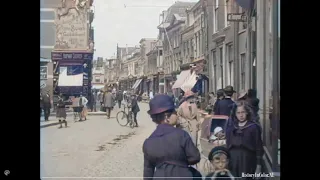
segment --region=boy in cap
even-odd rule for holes
[[[228,169],[228,165],[230,157],[230,155],[226,147],[222,146],[217,146],[212,149],[209,154],[208,157],[209,160],[213,166],[214,170],[206,176],[205,180],[209,180],[213,179],[217,180],[218,179],[225,179],[223,180],[230,179],[235,179],[234,177]]]

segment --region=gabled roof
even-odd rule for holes
[[[176,14],[180,16],[181,17],[185,17],[187,16],[186,9],[189,8],[193,7],[196,3],[197,2],[184,2],[178,1],[170,7],[168,8],[167,12],[167,16],[164,22],[170,23],[172,19],[174,14]]]

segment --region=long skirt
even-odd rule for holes
[[[87,107],[83,107],[82,114],[81,112],[82,118],[86,118],[88,112],[87,111]]]
[[[236,177],[241,177],[242,175],[242,173],[247,173],[251,174],[255,173],[256,165],[257,167],[256,155],[255,153],[244,148],[236,147],[235,148],[231,148],[229,151],[230,155],[230,159],[229,168],[232,174]]]
[[[58,119],[63,119],[61,118],[66,119],[66,115],[67,116],[65,108],[59,108],[58,106],[56,116]]]

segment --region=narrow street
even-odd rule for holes
[[[117,108],[112,112],[111,119],[108,119],[104,116],[90,116],[87,121],[74,123],[72,118],[68,117],[68,128],[59,129],[55,126],[41,128],[41,176],[45,179],[53,179],[59,177],[71,178],[82,177],[108,177],[141,177],[143,174],[143,160],[142,145],[144,141],[151,133],[156,128],[147,113],[148,107],[148,103],[140,103],[139,105],[141,110],[138,115],[138,122],[140,127],[132,129],[128,127],[121,127],[117,122],[115,117],[119,109]]]

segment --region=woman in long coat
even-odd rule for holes
[[[111,111],[114,106],[114,102],[115,98],[111,92],[111,90],[108,90],[105,95],[104,98],[104,106],[106,109],[108,119],[109,118],[110,118]]]
[[[252,174],[261,172],[261,165],[263,150],[261,135],[261,128],[258,123],[254,121],[254,116],[252,111],[250,107],[246,101],[240,101],[236,102],[232,110],[230,120],[226,127],[226,143],[228,150],[230,154],[230,170],[235,177],[241,177],[243,173],[247,173]]]
[[[62,122],[66,123],[65,124],[65,127],[67,127],[67,123],[66,118],[67,116],[65,108],[65,103],[62,95],[61,93],[58,97],[57,110],[56,117],[59,121],[60,126],[58,127],[61,128],[62,128]]]
[[[167,95],[162,94],[154,97],[149,103],[150,109],[148,112],[153,120],[157,125],[156,130],[152,133],[150,137],[146,139],[143,145],[144,161],[144,171],[143,175],[145,180],[150,180],[154,179],[161,180],[165,180],[172,179],[169,177],[176,177],[174,179],[184,179],[189,180],[197,175],[197,177],[201,176],[198,171],[188,166],[196,164],[200,161],[200,153],[199,151],[192,141],[188,133],[178,128],[173,127],[177,122],[177,116],[172,98]]]
[[[197,145],[197,140],[198,136],[197,135],[199,130],[200,124],[199,118],[198,115],[198,109],[195,102],[194,95],[192,92],[193,91],[187,91],[185,94],[185,98],[186,100],[179,106],[177,114],[178,114],[179,118],[179,122],[178,127],[181,128],[190,134],[192,140],[195,145],[196,147]]]

